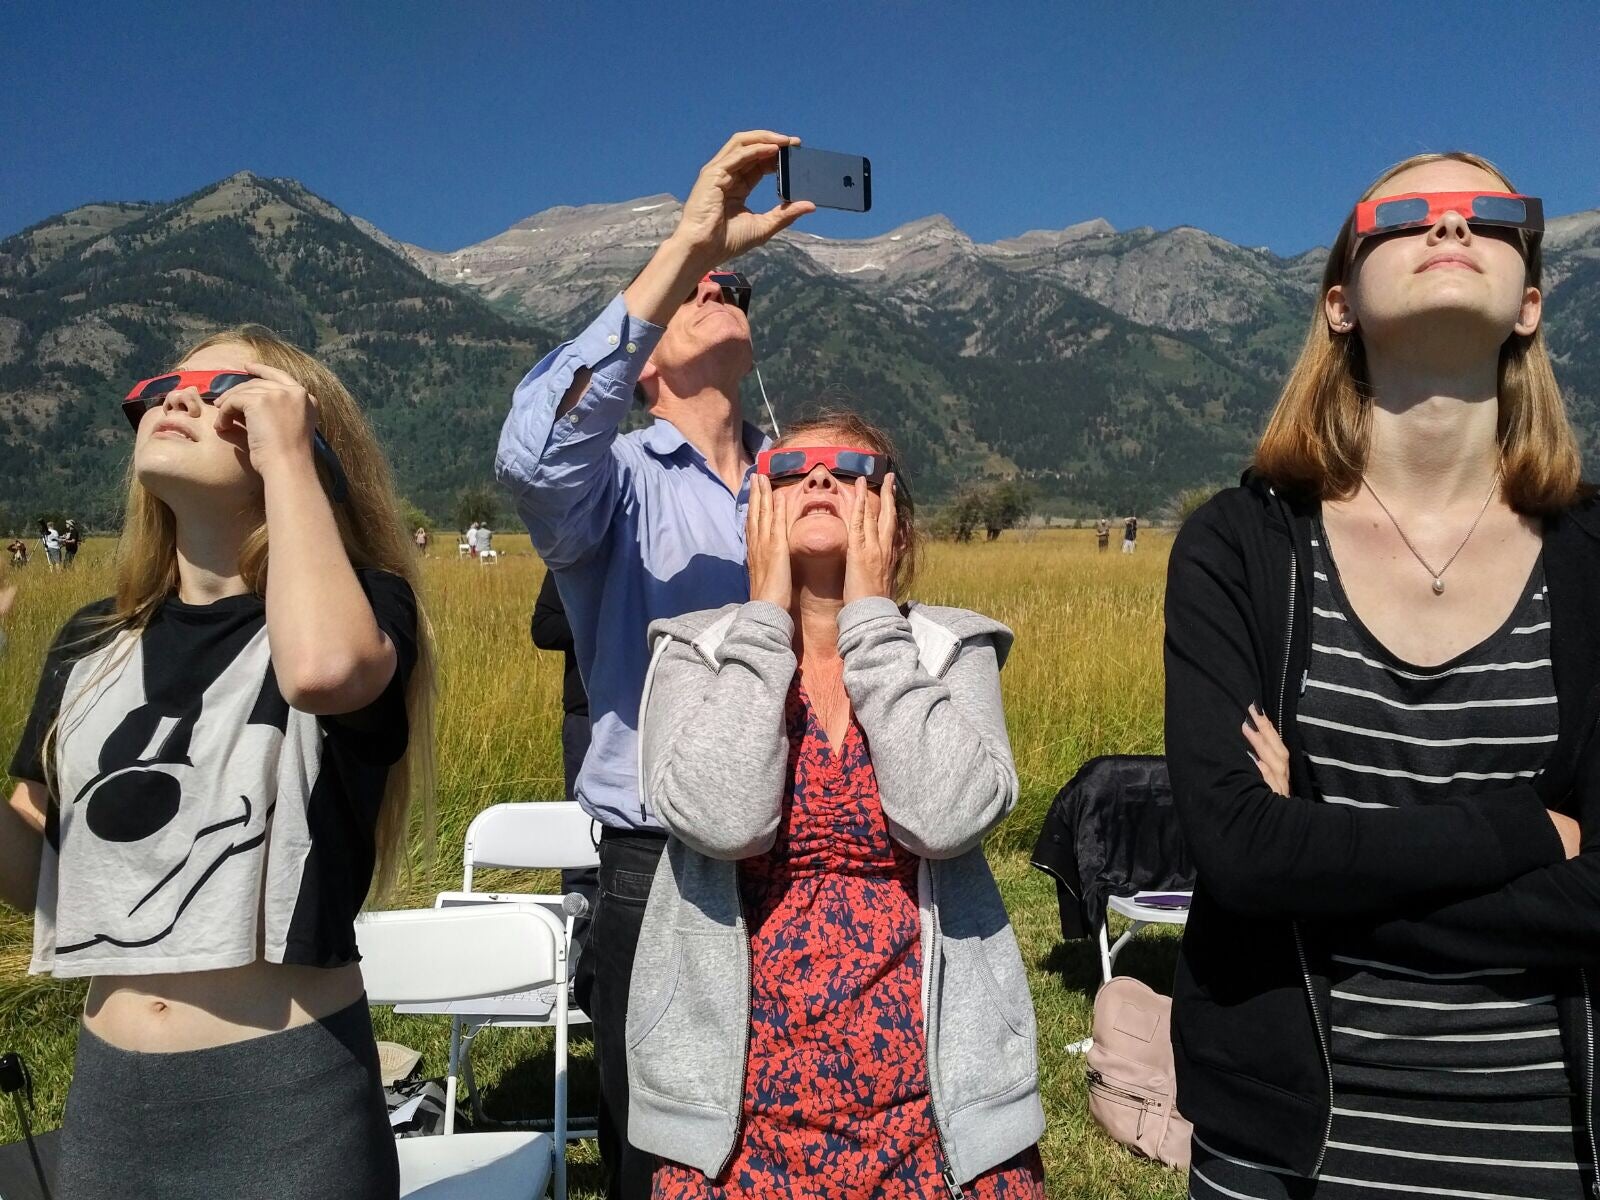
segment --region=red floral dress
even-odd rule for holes
[[[655,1200],[714,1200],[742,1196],[827,1200],[949,1196],[942,1176],[945,1163],[929,1095],[921,997],[922,960],[917,892],[918,860],[888,834],[866,741],[853,717],[841,747],[832,748],[797,681],[786,706],[792,788],[774,846],[767,854],[740,863],[740,887],[752,948],[752,1002],[748,1065],[740,1136],[731,1160],[715,1179],[680,1164],[664,1163],[653,1176]],[[1042,1164],[1034,1147],[962,1188],[966,1195],[986,1200],[1043,1198]]]

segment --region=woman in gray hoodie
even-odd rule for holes
[[[971,612],[896,602],[912,581],[916,541],[910,498],[896,483],[888,437],[855,415],[834,412],[795,428],[760,459],[751,480],[747,529],[751,601],[652,624],[652,663],[641,702],[641,796],[673,836],[654,881],[633,974],[627,1033],[631,1141],[665,1160],[653,1182],[657,1200],[760,1194],[847,1197],[922,1197],[943,1186],[955,1197],[1043,1197],[1035,1023],[1023,963],[980,843],[1016,802],[1017,785],[997,678],[1013,637],[1003,625]]]

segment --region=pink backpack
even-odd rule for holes
[[[1094,1003],[1093,1044],[1086,1055],[1090,1114],[1113,1138],[1145,1156],[1175,1168],[1188,1169],[1193,1126],[1176,1109],[1174,1059],[1170,1039],[1171,1000],[1130,977],[1115,977],[1101,987]]]

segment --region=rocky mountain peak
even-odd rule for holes
[[[1600,248],[1600,208],[1556,217],[1547,221],[1545,243],[1547,247],[1562,249],[1586,247]]]
[[[842,275],[919,275],[946,265],[955,259],[975,257],[977,252],[974,242],[943,214],[934,214],[902,225],[884,234],[860,239],[829,239],[795,228],[782,235],[825,270]]]
[[[1076,223],[1059,230],[1031,230],[1013,238],[1000,240],[989,245],[987,249],[997,256],[1016,254],[1025,255],[1083,240],[1113,236],[1117,231],[1105,218],[1095,218]]]

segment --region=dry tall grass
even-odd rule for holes
[[[1045,1094],[1051,1125],[1044,1144],[1052,1195],[1083,1197],[1177,1195],[1177,1178],[1136,1162],[1087,1128],[1079,1064],[1061,1049],[1086,1032],[1093,965],[1087,947],[1060,947],[1049,885],[1015,852],[1031,844],[1050,798],[1086,758],[1102,753],[1158,752],[1161,745],[1161,594],[1170,535],[1145,530],[1135,556],[1096,552],[1091,531],[1008,534],[997,543],[930,546],[917,591],[923,602],[973,607],[1007,623],[1018,637],[1003,679],[1010,731],[1023,791],[1022,803],[992,841],[992,856],[1023,945],[1040,1019]],[[559,797],[561,793],[560,718],[561,659],[532,649],[527,625],[544,570],[523,538],[500,536],[500,564],[489,567],[435,553],[425,567],[425,596],[440,640],[441,686],[437,854],[430,865],[419,855],[403,901],[426,903],[431,892],[459,881],[459,850],[468,821],[482,807],[504,801]],[[34,1065],[43,1125],[60,1120],[82,987],[25,976],[31,924],[24,915],[0,909],[0,1049],[18,1048]],[[110,541],[89,543],[72,574],[49,575],[41,561],[18,573],[0,567],[0,584],[18,582],[21,593],[8,625],[9,648],[0,658],[0,750],[9,754],[26,716],[48,640],[73,609],[110,591]],[[489,1082],[518,1073],[532,1043],[508,1037],[479,1069]],[[412,1023],[402,1033],[434,1055],[440,1046],[437,1032]],[[0,1113],[0,1139],[18,1136],[8,1108]],[[1169,968],[1158,950],[1148,960],[1154,980]]]

